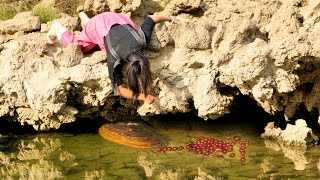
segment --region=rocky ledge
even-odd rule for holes
[[[178,16],[186,20],[178,24],[166,23],[156,25],[149,50],[145,52],[151,63],[155,96],[159,96],[159,102],[150,105],[146,104],[133,105],[130,101],[113,96],[104,53],[99,51],[84,55],[76,44],[63,49],[59,43],[48,47],[47,51],[43,51],[46,41],[46,32],[52,23],[41,24],[40,18],[29,12],[18,14],[15,18],[0,22],[0,116],[11,116],[22,124],[32,125],[36,130],[58,129],[61,124],[73,122],[78,118],[93,118],[102,117],[110,120],[116,118],[118,114],[129,114],[134,110],[143,116],[147,115],[186,112],[196,109],[199,117],[206,119],[215,119],[228,113],[235,97],[239,94],[245,95],[253,99],[268,113],[284,112],[285,119],[290,120],[302,106],[308,111],[319,110],[319,95],[320,85],[319,76],[320,68],[320,15],[319,10],[320,4],[319,0],[258,0],[254,1],[238,0],[183,0],[172,0],[157,14]],[[156,12],[150,7],[148,1],[125,1],[115,0],[103,2],[87,0],[84,5],[78,8],[92,15],[105,11],[121,12],[131,17],[139,24],[147,14]],[[76,34],[78,29],[78,17],[63,15],[58,20]]]

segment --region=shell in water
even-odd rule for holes
[[[104,139],[123,145],[135,148],[142,149],[158,149],[167,145],[167,144],[164,138],[157,134],[156,134],[149,128],[147,126],[136,123],[129,122],[119,122],[117,123],[109,123],[102,125],[99,129],[99,133]]]

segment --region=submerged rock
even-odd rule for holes
[[[266,148],[268,148],[277,151],[282,151],[285,157],[286,157],[291,160],[294,164],[294,169],[297,170],[305,170],[307,165],[310,163],[310,162],[305,155],[307,148],[306,146],[295,146],[297,147],[289,146],[287,145],[277,141],[266,140],[264,141]]]
[[[146,177],[152,177],[153,175],[153,171],[154,171],[156,167],[159,162],[155,161],[156,162],[148,161],[146,157],[147,156],[139,156],[137,159],[137,161],[140,165],[141,166],[143,167],[145,171]]]

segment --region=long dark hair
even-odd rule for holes
[[[131,101],[136,102],[138,97],[140,93],[142,93],[146,96],[151,93],[152,87],[152,80],[151,76],[150,65],[148,59],[140,53],[135,51],[128,56],[128,63],[126,72],[127,76],[127,82],[128,88],[132,91],[132,95],[133,97]]]

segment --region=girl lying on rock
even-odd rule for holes
[[[151,15],[145,18],[143,23],[139,29],[131,19],[121,14],[112,12],[105,12],[95,16],[90,19],[83,12],[79,14],[84,26],[79,36],[74,36],[64,27],[58,22],[54,22],[51,28],[48,32],[47,37],[50,44],[52,44],[58,39],[63,45],[65,47],[72,43],[77,43],[81,46],[81,50],[86,53],[97,45],[104,51],[106,51],[109,76],[113,85],[115,95],[119,95],[125,98],[132,99],[133,101],[140,100],[149,103],[153,103],[157,98],[151,95],[152,83],[149,60],[141,53],[141,50],[149,44],[151,38],[151,34],[155,24],[160,22],[169,21],[173,22],[178,21],[173,17]],[[123,86],[122,77],[122,68],[124,64],[127,64],[126,75],[127,73],[127,88]]]

